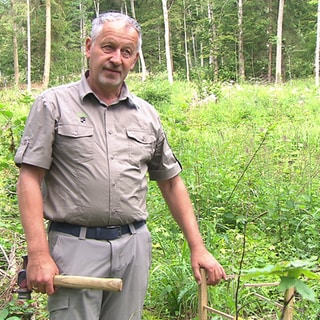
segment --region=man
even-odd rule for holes
[[[28,255],[28,287],[49,295],[48,305],[50,319],[119,320],[140,319],[146,291],[151,257],[151,244],[150,235],[145,222],[147,218],[146,202],[147,182],[147,171],[151,180],[156,180],[174,218],[183,231],[191,251],[191,263],[196,281],[200,282],[200,266],[207,270],[209,284],[216,284],[226,276],[223,268],[206,249],[200,234],[187,190],[179,175],[181,168],[169,147],[157,113],[148,103],[130,93],[124,80],[137,61],[141,44],[141,30],[136,21],[120,13],[105,13],[94,20],[91,37],[86,40],[86,55],[89,61],[89,69],[78,82],[50,89],[41,94],[35,101],[28,118],[21,144],[15,156],[15,163],[21,167],[17,188],[21,220],[26,235]],[[118,277],[123,279],[123,289],[121,293],[92,290],[82,290],[53,287],[53,277],[59,273],[75,275],[102,277]],[[49,221],[48,237],[43,222],[43,216]]]

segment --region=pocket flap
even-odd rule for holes
[[[64,136],[77,138],[78,137],[86,137],[93,136],[93,127],[91,126],[83,126],[68,124],[60,124],[57,130],[58,134]]]
[[[154,143],[152,142],[156,141],[156,137],[148,132],[144,131],[132,130],[127,129],[127,136],[132,139],[136,140],[138,142],[145,144]]]

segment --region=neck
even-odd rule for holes
[[[109,87],[111,86],[105,87],[100,87],[93,84],[90,80],[90,78],[88,78],[88,83],[92,90],[100,100],[109,105],[117,101],[118,101],[119,97],[120,97],[122,85],[120,88],[119,86],[115,87]]]

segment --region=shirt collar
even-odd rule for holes
[[[92,95],[98,100],[100,101],[98,97],[96,95],[92,90],[87,80],[87,78],[89,75],[89,70],[88,70],[83,73],[80,81],[79,90],[79,94],[82,101],[84,101],[84,100],[87,96]],[[133,95],[132,94],[129,90],[125,82],[124,82],[122,87],[121,90],[119,100],[117,103],[113,104],[114,105],[120,102],[126,102],[127,106],[133,108],[139,109],[139,106],[133,101],[135,100]]]

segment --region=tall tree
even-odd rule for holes
[[[276,72],[275,83],[277,84],[281,84],[282,82],[282,40],[283,24],[284,6],[285,0],[279,0],[279,9],[278,13],[277,30],[277,45],[276,66]]]
[[[239,71],[239,78],[241,82],[245,80],[245,68],[244,49],[244,40],[243,21],[243,0],[238,0],[238,51]]]
[[[211,25],[212,34],[210,46],[209,64],[213,66],[214,74],[214,78],[216,82],[218,80],[219,64],[217,55],[218,51],[217,39],[218,37],[217,32],[217,28],[214,14],[213,5],[212,5],[210,0],[208,0],[208,16],[210,27]]]
[[[268,6],[267,10],[268,16],[268,21],[269,21],[267,34],[268,40],[267,38],[268,57],[268,65],[267,78],[269,83],[271,82],[272,78],[272,72],[273,52],[273,42],[272,38],[273,32],[273,8],[272,4],[273,2],[272,0],[268,0]]]
[[[81,60],[81,69],[82,73],[84,72],[87,67],[87,60],[85,54],[85,48],[86,28],[86,23],[84,6],[83,2],[80,0],[79,6],[80,16],[80,36]]]
[[[190,81],[190,75],[189,64],[188,57],[189,59],[188,44],[187,30],[186,15],[186,9],[185,0],[183,0],[183,16],[184,34],[184,41],[185,53],[186,71],[186,75],[187,81]]]
[[[146,79],[147,69],[146,71],[146,66],[143,53],[142,47],[141,46],[139,57],[141,65],[142,73],[142,81],[145,81]],[[133,18],[136,19],[135,9],[134,0],[130,0],[130,3],[132,15]]]
[[[46,0],[46,27],[45,48],[45,58],[44,62],[43,83],[43,88],[47,88],[49,84],[50,75],[51,57],[51,0]]]
[[[170,36],[169,21],[167,5],[167,0],[162,0],[163,16],[164,20],[165,34],[165,45],[166,57],[167,69],[168,79],[169,83],[173,83],[173,74],[171,57],[170,42]]]
[[[27,0],[27,89],[30,93],[31,89],[31,32],[30,13],[30,0]]]
[[[320,69],[320,65],[319,67],[320,61],[320,0],[318,0],[317,20],[316,46],[315,55],[315,83],[318,88],[319,84],[319,80],[320,74],[319,76]]]
[[[19,66],[18,44],[17,34],[17,30],[16,15],[17,17],[16,10],[16,5],[15,0],[11,0],[11,9],[13,21],[13,50],[14,70],[14,85],[17,87],[19,84],[20,75]]]

